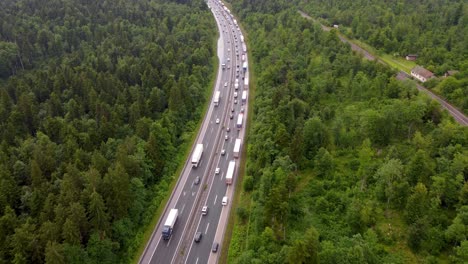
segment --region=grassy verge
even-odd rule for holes
[[[135,252],[131,262],[137,264],[146,247],[160,218],[173,190],[177,183],[191,150],[194,143],[197,137],[198,133],[194,133],[199,131],[203,122],[203,118],[198,121],[195,129],[190,133],[191,135],[180,147],[180,152],[175,159],[178,161],[179,165],[175,173],[169,178],[171,181],[168,190],[168,194],[160,203],[145,231],[144,231],[139,244],[140,245]],[[213,42],[212,48],[214,52],[212,62],[216,71],[213,75],[204,96],[207,102],[203,106],[200,113],[205,113],[210,105],[212,93],[213,92],[212,87],[214,87],[216,81],[219,64],[217,53],[217,42],[219,37],[219,33],[218,31]],[[204,114],[201,116],[204,117]]]
[[[373,55],[377,58],[383,61],[387,64],[392,67],[410,74],[411,69],[415,67],[416,63],[413,61],[408,61],[402,57],[396,57],[386,53],[377,50],[373,47],[369,45],[368,44],[355,39],[349,39],[349,38],[345,36],[349,41],[359,46],[367,51]]]
[[[391,66],[395,68],[403,71],[409,74],[410,74],[412,67],[413,69],[416,65],[416,63],[412,61],[408,61],[402,58],[392,56],[384,53],[380,57],[381,59]]]

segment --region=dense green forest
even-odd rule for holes
[[[141,237],[162,199],[169,195],[168,187],[199,119],[214,70],[214,47],[216,32],[215,22],[203,1],[128,0],[1,0],[0,6],[0,263],[129,263],[137,247],[144,242]]]
[[[316,24],[299,16],[296,7],[288,7],[287,1],[277,0],[249,1],[232,1],[233,9],[246,29],[255,77],[255,101],[253,105],[253,120],[249,134],[247,156],[246,173],[240,186],[241,192],[228,254],[228,263],[441,263],[467,263],[468,256],[468,129],[457,124],[424,94],[419,94],[411,81],[401,82],[395,79],[395,72],[378,63],[365,61],[351,51],[350,47],[340,41],[334,32],[325,32]]]
[[[468,114],[468,5],[466,1],[460,0],[440,1],[442,0],[394,1],[377,0],[337,1],[311,0],[298,0],[298,6],[315,17],[321,18],[330,24],[338,24],[345,28],[343,32],[351,37],[359,39],[386,53],[402,58],[408,54],[418,54],[416,62],[430,70],[440,77],[450,70],[455,70],[460,72],[452,77],[432,80],[428,85]]]

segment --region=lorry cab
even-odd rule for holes
[[[173,229],[175,224],[177,220],[178,214],[178,209],[171,209],[163,227],[162,234],[164,240],[169,240],[173,232]]]

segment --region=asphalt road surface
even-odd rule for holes
[[[243,63],[248,61],[246,52],[244,52],[241,32],[235,20],[227,9],[218,1],[207,1],[216,20],[220,34],[218,41],[218,56],[220,64],[213,93],[218,90],[221,92],[221,99],[218,106],[211,102],[194,145],[200,143],[204,144],[204,150],[200,163],[197,168],[192,168],[190,155],[160,219],[140,259],[140,263],[216,263],[221,247],[234,186],[238,170],[240,157],[234,159],[233,152],[235,138],[244,138],[244,130],[247,112],[247,104],[241,101],[242,91],[246,89],[243,78],[248,76],[248,69],[243,69]],[[179,215],[170,240],[163,240],[161,234],[163,225],[171,208],[179,209]],[[225,179],[229,161],[236,161],[236,167],[233,185],[227,185]],[[244,110],[244,118],[241,128],[237,128],[236,124],[238,116]],[[202,240],[196,244],[193,239],[196,232],[202,232]],[[211,248],[215,239],[219,244],[218,253],[212,253]],[[208,213],[205,217],[201,215],[201,209],[204,205],[208,206]],[[222,198],[227,195],[229,199],[227,207],[221,204]],[[193,180],[198,176],[202,180],[197,186]],[[235,89],[235,79],[238,79],[239,89]],[[219,168],[219,174],[215,174],[215,168]],[[226,151],[225,155],[221,155],[222,150]],[[233,98],[236,91],[238,98]]]

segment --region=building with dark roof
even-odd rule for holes
[[[418,55],[416,54],[409,54],[406,56],[406,60],[411,61],[415,61],[417,59]]]

